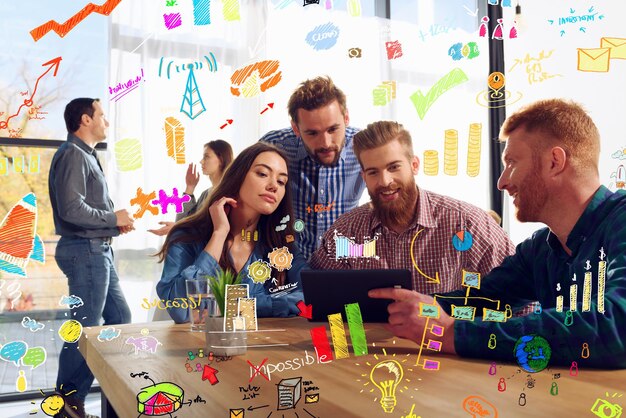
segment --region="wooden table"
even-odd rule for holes
[[[626,393],[626,371],[579,370],[578,376],[570,376],[570,369],[552,368],[530,375],[513,364],[498,364],[494,375],[490,375],[491,363],[441,355],[428,357],[441,360],[440,371],[426,371],[416,365],[417,349],[413,343],[393,337],[379,324],[365,324],[369,354],[356,357],[350,349],[350,357],[319,364],[309,331],[313,326],[322,326],[299,317],[284,319],[259,319],[259,332],[248,333],[248,353],[225,361],[213,358],[210,367],[216,369],[218,382],[212,385],[209,380],[202,380],[203,372],[195,372],[197,362],[204,372],[204,365],[210,363],[206,357],[188,361],[188,351],[195,353],[205,346],[205,333],[191,333],[188,324],[176,325],[169,321],[114,326],[122,331],[120,337],[107,341],[98,341],[97,337],[103,326],[85,329],[80,341],[80,350],[100,384],[104,395],[121,418],[139,417],[137,395],[143,388],[154,385],[141,374],[145,371],[155,383],[172,382],[184,390],[183,405],[171,415],[181,418],[188,417],[360,417],[378,416],[416,418],[473,417],[467,410],[480,404],[490,413],[481,417],[518,417],[593,417],[592,406],[605,400],[610,404],[626,405],[626,397],[611,397]],[[370,371],[378,362],[395,359],[402,367],[404,376],[396,391],[396,405],[392,413],[385,413],[381,405],[381,391],[370,382]],[[294,408],[279,410],[278,385],[282,379],[300,378],[300,398]],[[155,353],[138,351],[126,342],[129,337],[141,337],[142,329],[161,342]],[[497,390],[501,378],[506,384],[506,391]],[[271,379],[256,373],[248,361]],[[289,344],[280,346],[252,347],[262,344]],[[320,397],[317,403],[306,403],[306,399],[315,400],[316,393]],[[314,363],[302,366],[295,359]],[[522,392],[527,403],[519,406]],[[554,394],[553,381],[558,386],[558,395]],[[106,416],[106,398],[102,418]],[[186,363],[194,370],[188,373]],[[293,389],[280,389],[287,394]]]

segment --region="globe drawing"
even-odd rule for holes
[[[544,337],[533,334],[520,337],[516,342],[513,352],[519,366],[528,373],[536,373],[545,369],[548,365],[551,355],[551,348],[548,342]]]

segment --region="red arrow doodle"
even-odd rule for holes
[[[224,129],[227,125],[229,125],[233,123],[233,119],[227,119],[225,124],[220,127],[220,129]]]
[[[216,373],[218,373],[218,370],[213,368],[208,365],[205,365],[203,370],[202,379],[204,381],[208,379],[212,386],[213,385],[217,384],[219,381],[216,376]]]
[[[274,105],[273,101],[272,103],[268,103],[266,108],[259,113],[261,114],[265,113],[268,109],[273,109]]]
[[[296,306],[300,311],[299,316],[309,319],[312,319],[312,304],[306,305],[304,301],[300,300],[302,301],[297,302]]]
[[[40,79],[44,77],[47,73],[54,69],[53,77],[56,77],[58,70],[60,62],[63,57],[59,56],[41,65],[44,66],[50,66],[47,70],[37,78],[33,91],[29,99],[25,99],[22,105],[18,108],[17,112],[6,119],[6,121],[0,121],[0,129],[7,129],[10,120],[15,117],[18,116],[24,106],[29,107],[33,106],[33,98],[37,91],[38,86]]]

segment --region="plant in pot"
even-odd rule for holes
[[[209,309],[210,313],[206,320],[206,339],[208,351],[220,356],[228,356],[244,354],[247,350],[246,330],[232,330],[232,325],[228,327],[224,320],[224,314],[226,311],[226,285],[240,285],[242,280],[241,275],[236,275],[229,269],[226,270],[220,269],[215,276],[209,276],[207,277],[211,291],[217,305],[217,309]]]

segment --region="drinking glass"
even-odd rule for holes
[[[204,324],[207,317],[214,316],[218,310],[215,298],[211,291],[208,279],[204,278],[202,279],[190,279],[186,280],[186,286],[187,296],[189,300],[191,331],[198,332],[204,332]]]

